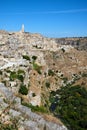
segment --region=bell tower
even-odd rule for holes
[[[24,33],[24,24],[22,24],[21,32]]]

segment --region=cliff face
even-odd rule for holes
[[[81,46],[80,52],[79,50],[80,47],[78,43],[78,49],[76,49],[78,39],[83,47],[86,42],[86,38],[58,39],[54,39],[43,37],[42,35],[38,34],[34,34],[23,32],[13,32],[11,33],[3,31],[0,31],[0,83],[1,81],[0,88],[0,99],[1,105],[0,114],[1,112],[0,120],[2,124],[8,124],[12,125],[17,123],[18,122],[17,126],[14,126],[19,128],[19,130],[36,130],[64,130],[66,129],[62,123],[59,123],[59,121],[48,115],[48,117],[44,116],[44,114],[41,114],[42,112],[49,113],[50,101],[49,96],[51,92],[61,88],[61,86],[66,86],[66,84],[75,84],[84,85],[87,89],[87,52],[83,50]],[[36,114],[30,110],[38,111],[40,113]],[[12,116],[12,120],[10,122],[10,120]],[[16,120],[18,117],[19,121]],[[87,49],[85,45],[85,49],[86,50]],[[39,107],[36,106],[38,105]],[[17,121],[16,123],[14,122]]]
[[[76,37],[78,38],[60,38],[62,39],[58,38],[60,39],[55,39],[56,43],[64,45],[71,45],[77,49],[80,50],[85,50],[86,52],[87,48],[87,37],[78,37],[80,38]]]
[[[54,122],[44,119],[44,117],[35,113],[31,111],[31,109],[26,107],[22,105],[21,104],[21,99],[15,96],[14,95],[11,90],[10,92],[7,87],[5,87],[1,82],[0,84],[0,129],[4,129],[9,128],[9,129],[11,128],[12,130],[16,129],[21,130],[45,130],[43,129],[48,130],[56,130],[54,129],[59,130],[59,129],[62,130],[67,130],[67,129],[60,121]]]

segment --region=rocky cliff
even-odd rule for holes
[[[87,52],[82,49],[79,50],[80,47],[78,43],[78,49],[77,46],[77,40],[79,43],[79,39],[82,46],[86,43],[86,38],[59,39],[46,38],[39,34],[33,34],[26,32],[12,32],[0,31],[0,86],[0,121],[1,123],[0,127],[4,129],[3,127],[8,127],[8,123],[12,129],[25,130],[65,130],[67,129],[60,121],[53,117],[49,110],[50,105],[50,101],[49,96],[51,92],[61,88],[61,86],[65,86],[69,84],[70,84],[77,85],[75,84],[84,85],[87,89]],[[85,49],[86,51],[86,47],[85,45]],[[4,124],[5,126],[2,125]]]
[[[87,50],[87,37],[78,37],[74,38],[60,38],[62,39],[58,38],[55,39],[56,43],[64,45],[71,45],[77,49],[80,50]]]

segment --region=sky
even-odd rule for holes
[[[87,36],[87,0],[0,0],[0,30],[15,31],[19,31],[21,28],[22,24],[24,24],[26,33],[27,32],[36,33],[40,33],[45,36],[50,37],[78,37]]]

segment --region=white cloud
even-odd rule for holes
[[[70,10],[66,10],[52,11],[46,11],[40,12],[42,11],[36,12],[38,11],[34,12],[23,12],[9,13],[0,13],[0,15],[23,15],[36,14],[61,14],[70,13],[74,13],[87,12],[87,9],[74,9]]]
[[[67,10],[55,11],[51,11],[41,12],[37,12],[35,13],[40,13],[43,14],[41,13],[46,14],[59,14],[70,13],[74,13],[83,12],[87,12],[87,9],[74,9],[72,10]]]

